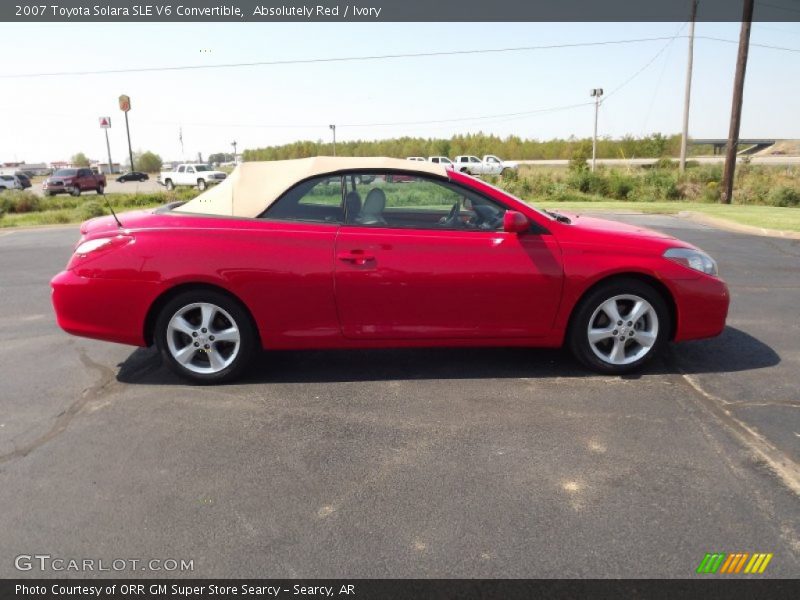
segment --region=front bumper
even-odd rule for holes
[[[68,270],[57,274],[51,281],[52,301],[59,326],[68,333],[80,336],[138,346],[145,346],[144,327],[147,311],[159,294],[160,288],[157,283],[134,280],[112,279],[82,277]]]
[[[674,341],[682,341],[714,337],[721,334],[725,327],[730,301],[730,296],[727,285],[719,278],[708,276],[703,276],[695,279],[672,281],[673,293],[676,302],[677,316],[676,330]]]

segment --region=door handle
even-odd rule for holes
[[[355,265],[362,266],[376,259],[373,255],[366,253],[362,250],[357,249],[346,252],[342,252],[337,255],[338,259],[345,262],[349,262]]]

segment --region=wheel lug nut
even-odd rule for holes
[[[201,331],[203,333],[207,333],[207,328],[202,328]]]
[[[193,331],[192,334],[193,337],[197,337],[198,335],[197,331]]]
[[[194,346],[197,347],[199,347],[200,343],[199,345],[199,342],[194,342]]]
[[[624,341],[625,339],[625,337],[623,336],[621,336],[619,337],[620,341]]]
[[[621,326],[623,323],[623,321],[622,320],[618,320],[617,323],[617,325]]]
[[[613,332],[613,336],[614,334],[615,336],[618,335],[618,330],[615,329]]]
[[[204,348],[206,349],[210,349],[210,345],[206,344],[205,344]]]
[[[210,338],[209,339],[212,341],[216,340],[214,339],[216,338],[212,335],[208,337]]]
[[[632,321],[628,321],[627,324],[628,326],[632,326],[633,322],[632,324]]]
[[[634,331],[631,331],[629,335],[632,337],[636,334],[635,333]]]

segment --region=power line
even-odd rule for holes
[[[9,79],[40,77],[74,76],[116,74],[150,72],[163,72],[187,70],[195,70],[288,65],[397,59],[483,54],[517,52],[571,48],[630,44],[669,40],[674,39],[669,37],[655,37],[631,39],[529,46],[483,49],[475,49],[409,53],[340,57],[278,60],[204,65],[193,65],[131,68],[88,71],[76,71],[33,73],[1,74],[0,78]]]
[[[765,44],[751,43],[750,46],[768,49],[791,52],[796,53],[800,53],[800,48],[794,48],[771,45]],[[696,39],[701,39],[738,45],[739,41],[707,36],[696,36]]]
[[[679,38],[681,33],[688,22],[684,22],[675,34],[667,39],[667,43],[646,63],[637,71],[621,84],[607,94],[605,100],[606,100],[626,86],[643,72],[657,60],[660,55],[664,53],[667,49],[675,40]]]

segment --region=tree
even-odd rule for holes
[[[149,151],[136,153],[134,160],[138,171],[149,173],[154,173],[159,171],[163,163],[162,158],[158,155]]]
[[[234,160],[233,153],[228,153],[221,152],[219,153],[214,153],[209,155],[208,160],[209,163],[216,164],[231,162]]]
[[[88,167],[90,164],[90,162],[86,155],[82,152],[79,152],[71,157],[71,164],[76,167]]]

